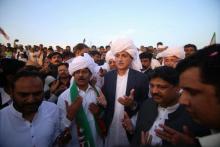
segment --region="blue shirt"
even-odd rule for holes
[[[5,108],[0,111],[0,147],[47,147],[51,146],[55,139],[59,134],[60,130],[59,111],[58,107],[55,104],[48,102],[43,101],[33,119],[32,122],[30,122],[26,120],[22,117],[22,114],[15,109],[12,104]]]

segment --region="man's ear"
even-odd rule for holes
[[[89,72],[90,74],[89,75],[89,79],[91,79],[93,77],[91,72]]]
[[[181,89],[178,84],[176,87],[175,85],[175,89],[176,93],[180,94]]]

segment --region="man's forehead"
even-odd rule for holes
[[[180,86],[183,87],[191,87],[191,88],[195,87],[195,88],[201,84],[204,84],[201,81],[200,75],[200,71],[199,68],[195,67],[190,67],[192,68],[187,69],[183,72],[180,75]]]
[[[40,77],[22,77],[18,79],[15,83],[15,89],[22,89],[24,87],[36,87],[40,85],[40,87],[43,86],[43,82]]]
[[[128,54],[128,55],[130,54],[126,51],[124,50],[120,52],[115,53],[117,54],[115,55],[124,54]]]
[[[60,58],[62,57],[58,54],[53,55],[51,58],[53,58],[60,57]]]
[[[163,58],[166,60],[175,59],[179,59],[177,56],[173,55],[174,56],[169,56]]]
[[[122,51],[117,53],[116,52],[115,57],[120,55],[124,55],[128,56],[132,59],[134,58],[126,51]]]
[[[187,47],[185,48],[183,49],[185,50],[196,50],[192,47]]]
[[[91,71],[87,68],[83,68],[81,69],[80,69],[74,72],[86,71]]]
[[[150,79],[150,84],[154,84],[153,83],[155,84],[166,85],[171,85],[169,82],[160,77],[157,77]]]
[[[195,78],[199,79],[200,77],[200,71],[198,67],[191,67],[187,69],[180,74],[180,77],[189,78]]]
[[[139,60],[143,61],[149,61],[151,59],[147,58],[143,58]]]

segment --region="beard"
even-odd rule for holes
[[[68,78],[69,76],[69,75],[65,73],[61,73],[60,76],[60,78]]]
[[[21,104],[15,101],[14,100],[13,105],[15,108],[17,110],[23,114],[27,115],[30,114],[35,113],[39,110],[38,109],[42,102],[42,100],[39,101],[38,101],[31,103],[23,103]]]

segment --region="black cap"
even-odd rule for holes
[[[50,54],[47,56],[50,60],[54,55],[58,55],[62,58],[63,58],[62,54],[58,52],[54,52]]]

